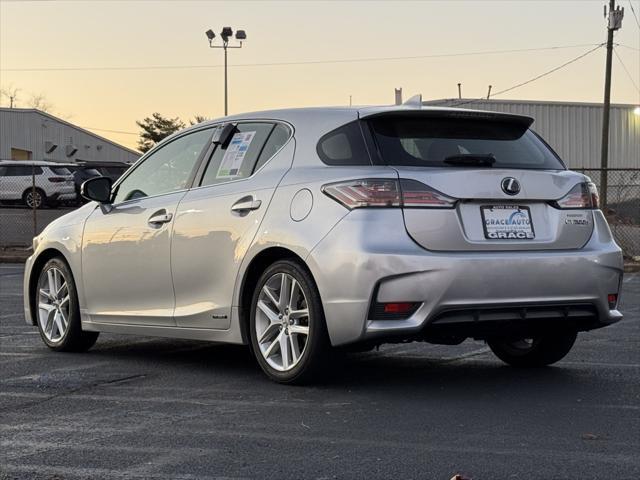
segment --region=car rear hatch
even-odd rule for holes
[[[593,231],[592,193],[583,175],[567,170],[552,150],[529,127],[533,120],[527,117],[481,112],[439,111],[379,114],[368,120],[381,161],[397,170],[404,199],[403,211],[407,232],[420,246],[433,251],[474,251],[579,249],[587,243]],[[424,191],[431,192],[425,204]],[[412,203],[412,197],[420,200]],[[438,200],[430,203],[429,198]]]

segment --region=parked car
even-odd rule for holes
[[[124,163],[116,162],[92,162],[91,166],[101,173],[101,175],[111,178],[113,182],[116,182],[124,172],[126,172],[130,165]]]
[[[255,358],[269,378],[282,383],[305,382],[327,369],[331,347],[366,349],[387,342],[423,341],[454,346],[469,338],[485,340],[497,357],[514,366],[543,366],[559,361],[570,351],[578,333],[612,324],[623,318],[617,304],[623,273],[622,255],[598,206],[597,191],[587,176],[568,170],[551,148],[530,129],[532,118],[499,113],[406,105],[395,107],[295,109],[238,115],[198,125],[174,135],[146,154],[113,186],[108,178],[93,178],[83,185],[83,195],[95,201],[53,222],[34,241],[34,253],[26,263],[24,290],[26,321],[38,327],[44,342],[55,351],[87,350],[102,332],[150,335],[251,345]]]
[[[80,188],[83,183],[91,178],[102,176],[100,172],[91,166],[84,164],[65,164],[65,167],[70,171],[73,176],[75,192],[76,192],[76,202],[79,204],[87,202],[80,194]]]
[[[21,202],[31,208],[40,208],[45,205],[54,206],[61,202],[73,200],[75,196],[73,177],[70,171],[65,167],[54,162],[38,161],[1,161],[0,166],[0,201]]]

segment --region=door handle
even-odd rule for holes
[[[248,196],[240,199],[235,203],[231,206],[231,211],[236,212],[246,212],[252,210],[256,210],[260,208],[261,204],[261,200],[256,199],[252,196]]]
[[[172,219],[173,215],[162,210],[152,215],[148,220],[148,224],[151,226],[157,227],[162,224],[170,222]]]

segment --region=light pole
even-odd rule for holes
[[[224,27],[220,35],[222,41],[222,45],[214,45],[214,41],[216,34],[210,29],[205,32],[208,39],[210,48],[220,48],[224,49],[224,115],[228,116],[228,87],[227,81],[228,77],[227,72],[227,48],[242,48],[243,41],[247,38],[245,30],[237,30],[235,36],[239,43],[238,45],[229,45],[229,41],[233,36],[233,31],[231,27]]]

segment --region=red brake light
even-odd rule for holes
[[[451,208],[455,206],[456,200],[437,191],[418,181],[403,179],[399,181],[390,179],[359,179],[323,185],[323,192],[349,209],[377,207],[396,207]]]
[[[562,199],[556,201],[555,204],[558,208],[565,209],[595,209],[599,208],[599,198],[596,186],[592,182],[576,184]]]

